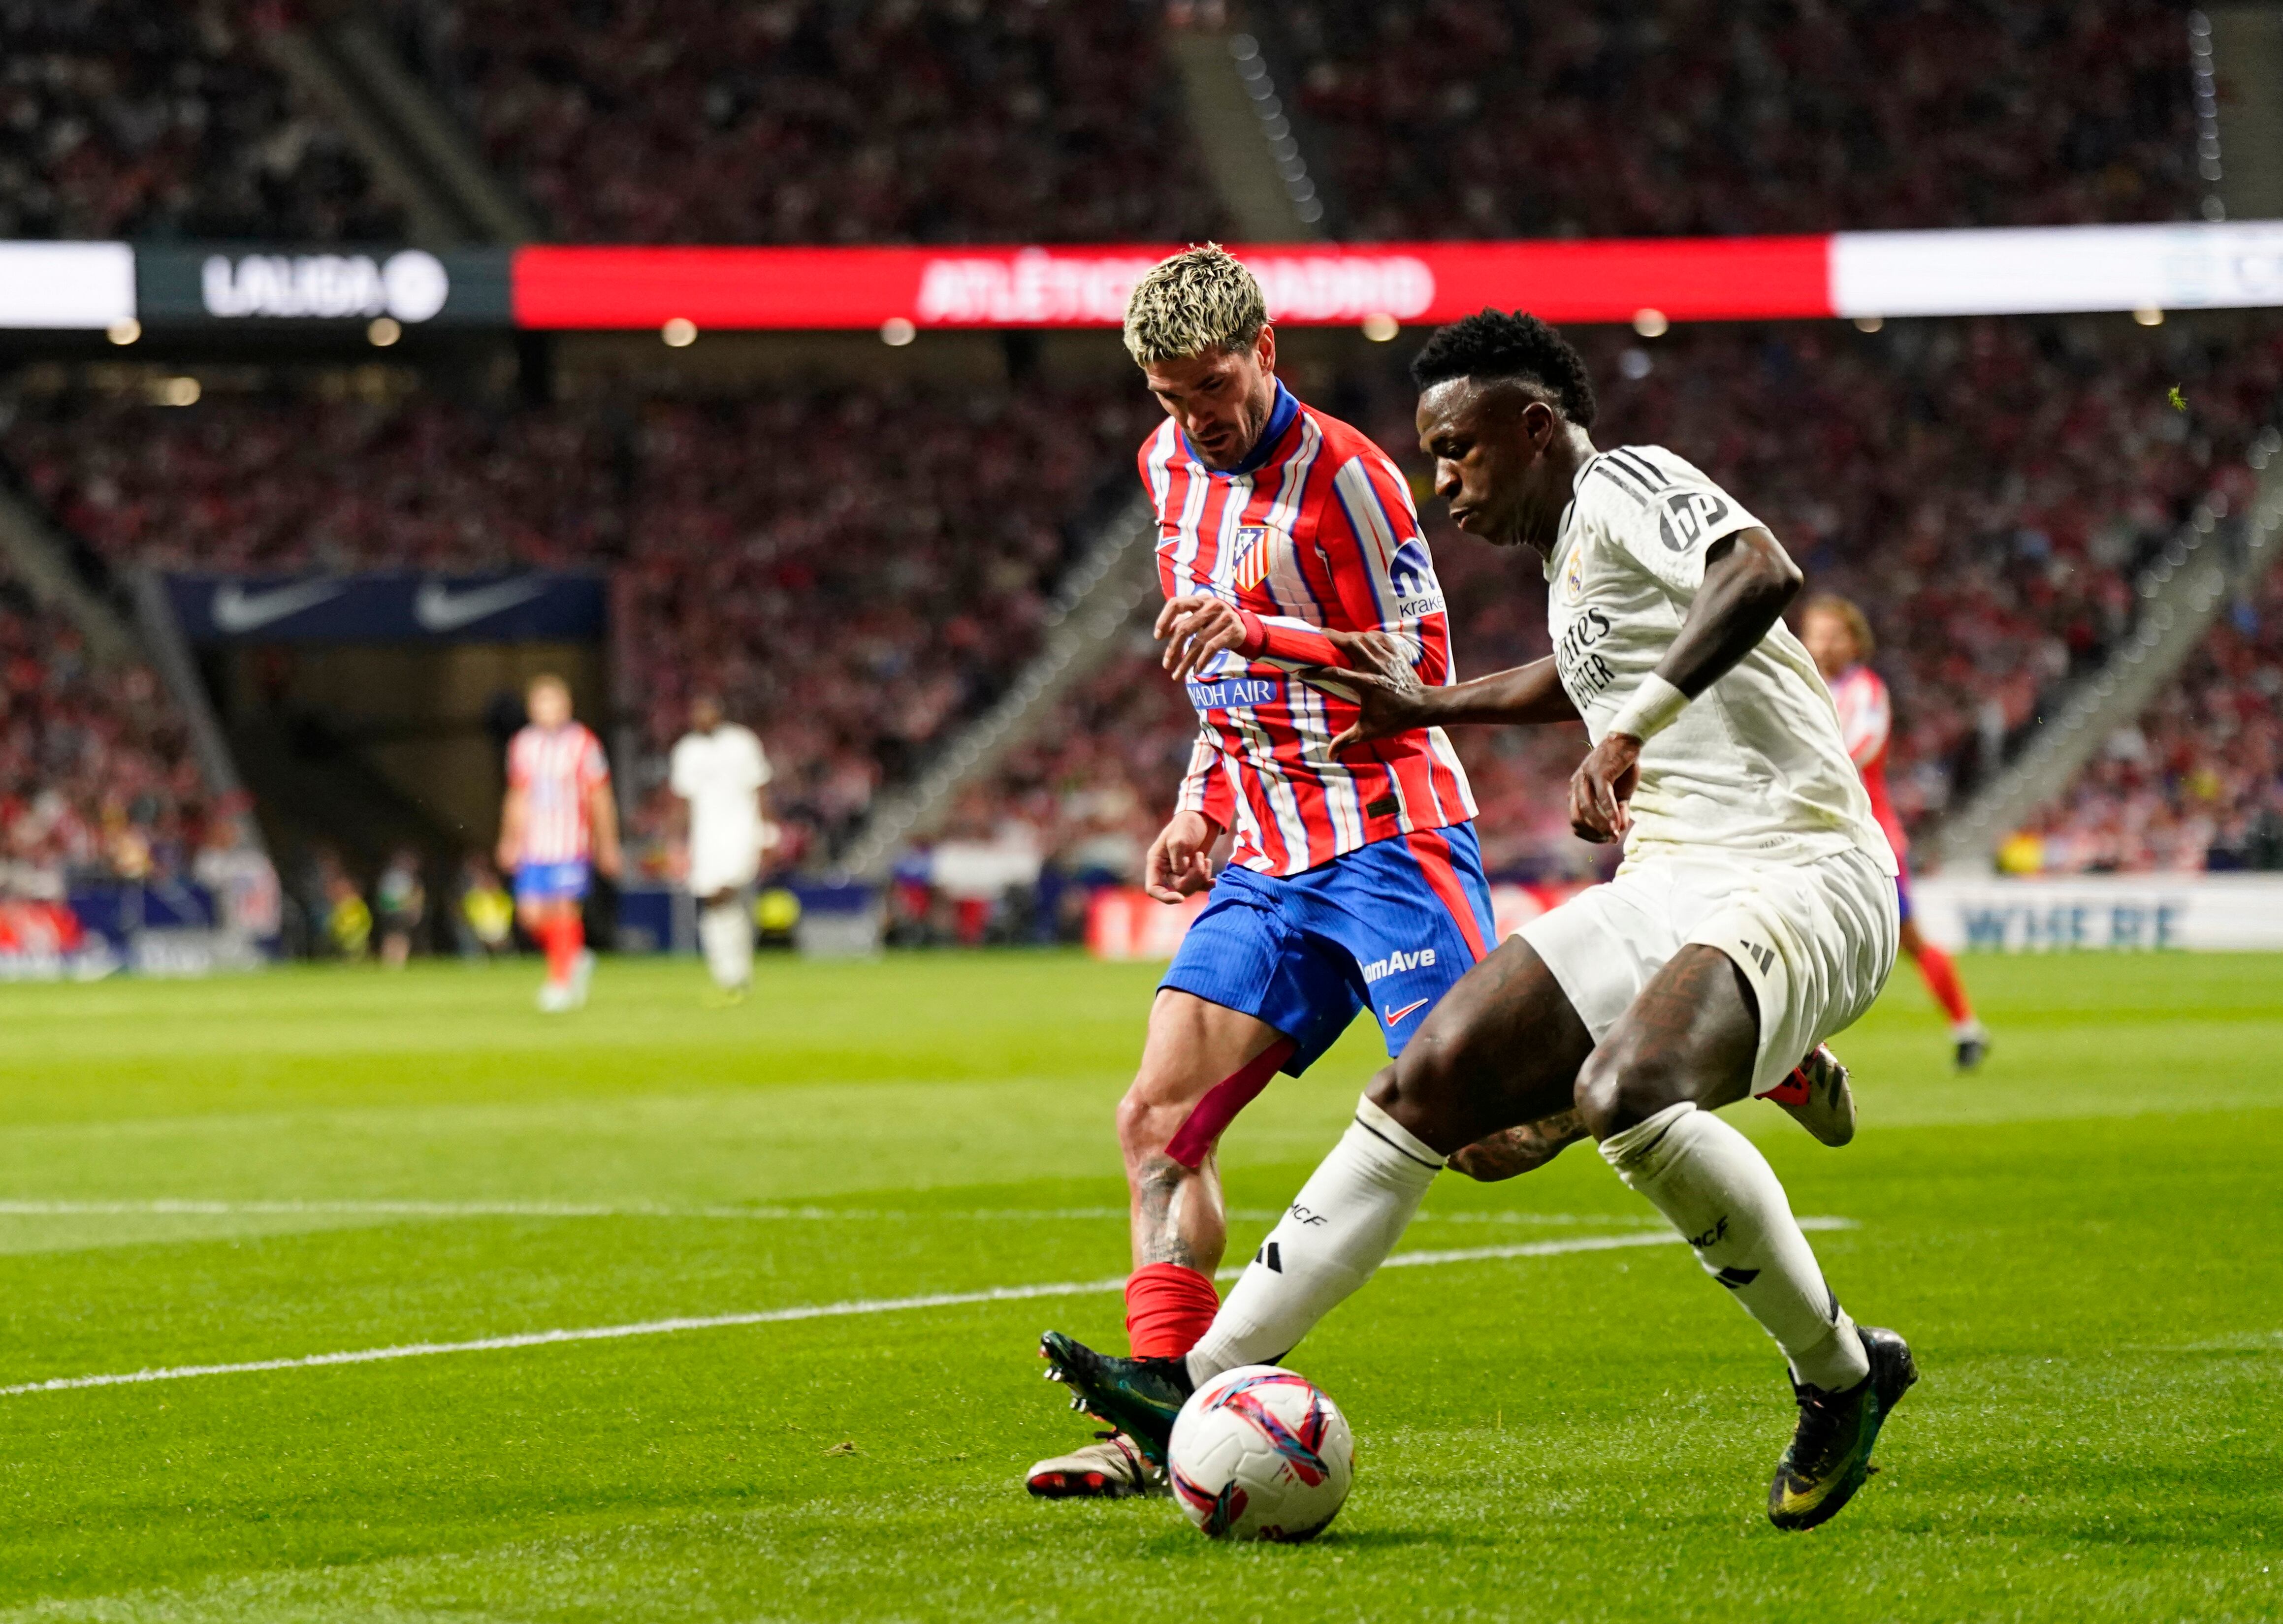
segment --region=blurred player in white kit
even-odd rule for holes
[[[750,895],[770,832],[766,789],[773,773],[760,742],[752,729],[727,721],[717,696],[700,693],[690,703],[690,730],[673,749],[670,765],[670,788],[689,804],[690,888],[698,905],[698,936],[710,975],[721,992],[732,1000],[742,999],[750,991],[755,943]]]

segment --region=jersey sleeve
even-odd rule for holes
[[[1859,671],[1836,695],[1843,734],[1849,754],[1858,769],[1866,767],[1878,758],[1889,742],[1892,721],[1890,700],[1884,681],[1867,671]]]
[[[748,733],[751,747],[752,785],[757,789],[768,784],[773,780],[774,771],[758,735]]]
[[[1720,539],[1762,522],[1692,465],[1671,455],[1625,447],[1603,455],[1590,470],[1581,497],[1598,507],[1603,530],[1647,572],[1678,592],[1692,594],[1703,584],[1707,551]]]
[[[528,756],[527,734],[519,731],[510,741],[507,758],[507,783],[510,789],[528,789],[531,776]]]
[[[599,740],[589,731],[584,740],[579,760],[577,781],[581,790],[590,789],[608,781],[610,775],[607,759]]]
[[[697,792],[697,787],[695,781],[690,740],[685,738],[675,744],[669,758],[669,787],[674,795],[685,800],[692,798]]]
[[[1231,826],[1234,808],[1234,792],[1225,771],[1221,769],[1222,754],[1219,746],[1201,726],[1178,793],[1175,811],[1200,812],[1224,830]]]
[[[1450,680],[1449,641],[1445,603],[1407,486],[1393,465],[1379,455],[1357,455],[1340,465],[1331,479],[1329,494],[1316,515],[1315,542],[1328,559],[1342,618],[1352,629],[1384,631],[1402,642],[1423,681],[1438,685]],[[1346,663],[1320,630],[1302,620],[1243,612],[1249,641],[1239,651],[1251,656],[1336,665]]]

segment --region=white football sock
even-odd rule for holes
[[[1444,1159],[1402,1127],[1367,1097],[1360,1101],[1355,1121],[1310,1178],[1225,1300],[1212,1326],[1187,1356],[1188,1372],[1197,1383],[1236,1366],[1274,1360],[1290,1350],[1325,1315],[1368,1280],[1407,1226]]]
[[[1684,1102],[1601,1141],[1601,1153],[1625,1183],[1656,1206],[1691,1243],[1703,1268],[1729,1290],[1783,1350],[1796,1379],[1827,1390],[1851,1388],[1868,1375],[1868,1363],[1853,1325],[1827,1286],[1779,1180],[1761,1154],[1742,1134],[1711,1113]]]
[[[724,990],[735,989],[751,981],[753,950],[753,926],[741,897],[733,896],[729,900],[701,907],[698,925],[700,941],[712,979]]]

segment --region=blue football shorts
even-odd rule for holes
[[[1299,874],[1279,878],[1233,866],[1224,870],[1159,984],[1254,1016],[1293,1040],[1296,1051],[1281,1069],[1297,1076],[1336,1039],[1367,1003],[1380,1024],[1391,1058],[1399,1054],[1437,1002],[1495,943],[1492,911],[1477,838],[1469,823],[1379,840]]]
[[[518,904],[538,903],[565,899],[576,900],[585,898],[590,885],[590,865],[582,859],[557,862],[524,865],[518,868],[513,886]]]

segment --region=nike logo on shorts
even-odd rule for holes
[[[1385,1022],[1389,1025],[1398,1024],[1408,1016],[1431,1002],[1430,998],[1422,998],[1397,1010],[1387,1010],[1383,1007]]]

